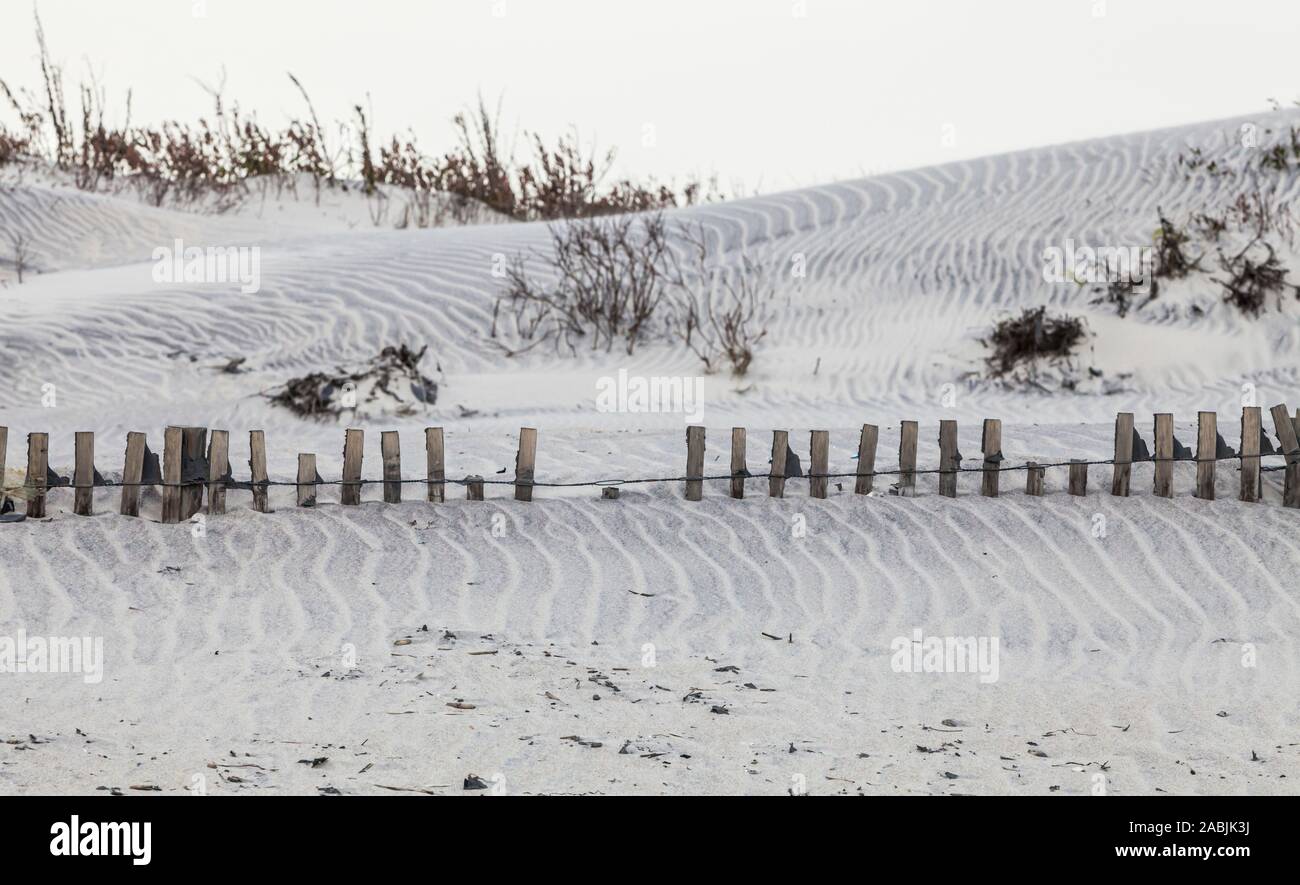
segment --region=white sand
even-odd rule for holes
[[[1108,470],[1094,467],[1087,500],[1063,495],[1064,471],[1049,472],[1047,498],[1025,499],[1022,474],[1008,474],[1002,500],[978,499],[978,477],[963,475],[959,500],[940,499],[928,475],[916,500],[853,497],[850,483],[813,502],[801,480],[778,502],[754,479],[743,503],[712,482],[702,504],[686,504],[677,485],[627,487],[620,502],[599,501],[595,489],[539,490],[534,505],[515,504],[501,485],[473,505],[453,486],[448,504],[340,508],[333,488],[315,512],[293,508],[289,489],[276,489],[274,515],[250,513],[247,492],[230,493],[231,514],[208,520],[204,536],[158,523],[158,498],[146,494],[142,521],[116,516],[116,493],[98,492],[95,518],[72,517],[70,491],[53,492],[49,522],[0,526],[0,634],[104,637],[104,681],[59,673],[0,677],[0,791],[81,793],[140,785],[218,793],[421,790],[459,794],[469,773],[506,792],[1003,793],[1295,792],[1300,781],[1300,716],[1296,709],[1300,516],[1279,506],[1278,473],[1269,473],[1264,506],[1236,502],[1236,465],[1223,463],[1216,503],[1191,498],[1192,467],[1179,464],[1175,501],[1152,498],[1150,466],[1136,467],[1132,499],[1110,498]],[[785,428],[807,467],[808,427],[832,430],[831,470],[851,472],[861,423],[881,424],[880,467],[895,467],[900,419],[921,419],[922,466],[935,466],[938,418],[958,418],[968,466],[979,457],[979,418],[1002,417],[1008,462],[1109,457],[1114,413],[1132,410],[1149,439],[1151,411],[1174,411],[1180,440],[1193,446],[1195,411],[1214,408],[1233,447],[1243,384],[1254,384],[1261,405],[1300,404],[1296,309],[1248,321],[1220,307],[1206,278],[1162,294],[1161,310],[1117,321],[1083,289],[1042,283],[1040,251],[1069,237],[1100,244],[1149,241],[1157,204],[1180,215],[1228,184],[1177,169],[1173,159],[1188,140],[1221,146],[1240,120],[997,157],[684,212],[725,234],[730,247],[779,265],[804,252],[810,275],[791,290],[749,379],[707,378],[708,473],[727,473],[730,426],[749,426],[749,469],[765,472],[772,426]],[[51,465],[68,473],[75,430],[95,430],[99,469],[116,477],[127,431],[146,430],[156,452],[166,423],[230,429],[236,477],[246,478],[247,429],[266,429],[273,477],[292,479],[297,451],[316,451],[326,478],[340,471],[342,426],[300,422],[256,395],[292,375],[367,359],[387,343],[429,344],[447,379],[437,408],[367,426],[367,477],[378,477],[378,430],[401,429],[407,476],[421,475],[424,426],[446,426],[449,476],[509,477],[518,427],[540,427],[539,480],[681,475],[685,462],[683,417],[595,412],[595,379],[615,373],[697,375],[699,365],[682,350],[647,346],[631,358],[543,353],[506,360],[485,340],[495,291],[491,256],[545,245],[543,225],[398,232],[272,222],[251,212],[215,219],[32,184],[0,193],[0,233],[22,228],[36,242],[42,273],[0,291],[0,423],[10,427],[9,466],[22,464],[25,432],[51,431]],[[998,315],[1044,301],[1087,317],[1099,339],[1090,362],[1125,389],[1117,394],[1036,395],[964,380],[981,355],[973,341]],[[151,282],[150,250],[174,239],[262,247],[262,292]],[[920,629],[927,636],[997,637],[1001,647],[996,683],[969,673],[895,673],[890,644]],[[211,367],[246,355],[247,374],[217,375]],[[56,407],[41,406],[45,384],[56,384]]]

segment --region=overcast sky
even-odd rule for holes
[[[308,86],[322,118],[340,118],[369,95],[380,135],[411,128],[429,153],[441,152],[453,141],[449,118],[478,94],[504,99],[502,121],[508,133],[529,129],[552,135],[576,125],[582,136],[619,149],[619,171],[668,178],[717,172],[724,184],[768,191],[1064,141],[1250,113],[1300,97],[1300,69],[1295,64],[1300,8],[1297,0],[896,0],[135,0],[42,0],[40,8],[55,59],[65,63],[71,85],[93,64],[119,111],[126,88],[134,89],[134,121],[191,120],[210,109],[194,78],[215,84],[224,64],[227,96],[276,126],[303,107],[285,72],[292,71]],[[0,0],[0,76],[14,85],[39,86],[30,1]]]

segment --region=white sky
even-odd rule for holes
[[[370,94],[378,135],[412,128],[428,153],[439,153],[453,142],[449,119],[480,91],[492,101],[504,94],[502,125],[510,133],[526,128],[554,135],[576,124],[583,136],[619,149],[618,171],[666,178],[717,172],[723,184],[767,191],[1057,142],[1245,114],[1300,98],[1300,70],[1295,66],[1300,10],[1297,0],[912,0],[203,0],[42,0],[40,8],[55,59],[65,63],[71,87],[93,63],[118,110],[127,86],[134,90],[134,121],[191,120],[211,110],[192,77],[215,83],[225,65],[228,96],[272,126],[303,110],[286,70],[302,78],[325,121],[346,116]],[[39,86],[29,0],[0,0],[0,75],[13,85]]]

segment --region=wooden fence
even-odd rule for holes
[[[486,481],[481,475],[447,480],[442,427],[425,430],[426,475],[419,479],[403,479],[398,432],[381,434],[382,480],[363,480],[364,431],[353,429],[345,432],[342,478],[327,482],[317,473],[315,453],[300,453],[295,481],[273,481],[268,477],[265,433],[250,431],[249,481],[235,481],[229,462],[228,431],[174,426],[165,430],[161,467],[142,432],[127,435],[121,482],[105,481],[95,468],[96,441],[93,433],[75,434],[75,470],[70,480],[55,476],[48,466],[48,433],[29,433],[26,482],[12,494],[26,501],[26,518],[45,519],[47,498],[55,488],[71,488],[74,515],[92,515],[95,488],[120,488],[120,513],[131,518],[140,516],[140,490],[147,487],[161,488],[161,521],[169,525],[190,520],[202,510],[206,490],[207,514],[225,514],[228,491],[248,490],[254,511],[270,512],[269,489],[280,485],[296,488],[298,507],[315,507],[322,486],[339,486],[342,506],[360,505],[364,486],[382,484],[384,503],[401,503],[405,485],[423,485],[427,502],[444,503],[448,484],[464,486],[469,501],[483,501],[485,485],[513,485],[515,501],[531,502],[535,488],[601,487],[604,499],[618,499],[621,485],[682,482],[687,501],[701,501],[706,481],[727,481],[731,498],[744,498],[747,480],[762,479],[746,469],[746,429],[732,429],[729,474],[705,476],[706,428],[688,427],[685,475],[608,481],[552,483],[536,481],[537,430],[525,427],[520,433],[514,480]],[[1172,414],[1154,415],[1154,453],[1148,453],[1129,412],[1116,416],[1114,457],[1103,461],[1076,459],[1059,463],[1006,464],[1002,452],[1002,422],[994,418],[983,422],[981,466],[961,467],[957,421],[940,421],[938,469],[917,469],[919,425],[914,421],[902,421],[897,470],[876,470],[879,428],[868,424],[861,431],[856,469],[849,473],[832,473],[829,466],[830,436],[827,431],[811,431],[808,487],[812,498],[827,498],[830,479],[853,478],[855,495],[871,495],[878,477],[897,477],[893,491],[900,496],[915,496],[918,475],[937,475],[939,494],[956,498],[960,472],[981,473],[981,496],[999,497],[1005,473],[1025,472],[1025,494],[1043,496],[1047,468],[1068,468],[1068,493],[1086,496],[1089,466],[1112,465],[1111,496],[1128,497],[1135,463],[1153,463],[1155,496],[1174,496],[1174,463],[1184,460],[1196,464],[1195,496],[1214,500],[1217,464],[1226,461],[1240,462],[1240,501],[1261,502],[1263,471],[1283,470],[1283,506],[1300,509],[1300,409],[1293,418],[1285,404],[1269,410],[1280,449],[1265,435],[1260,407],[1243,408],[1239,450],[1229,449],[1220,433],[1215,412],[1199,412],[1195,454],[1175,439]],[[774,431],[768,496],[784,498],[789,468],[798,464],[790,455],[788,431]],[[8,429],[0,426],[0,477],[4,476]],[[1282,467],[1262,467],[1262,457],[1283,457]],[[13,510],[12,502],[0,495],[0,509]]]

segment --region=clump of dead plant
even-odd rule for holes
[[[1060,362],[1068,360],[1088,335],[1086,322],[1081,318],[1068,315],[1052,316],[1047,313],[1046,307],[1025,309],[1020,315],[1006,318],[998,322],[989,335],[982,343],[993,352],[985,360],[992,377],[1002,378],[1023,367],[1032,371],[1042,362]]]

